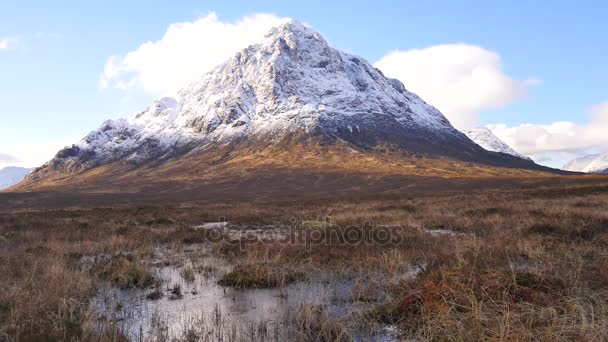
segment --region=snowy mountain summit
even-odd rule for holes
[[[518,152],[513,149],[503,141],[496,136],[491,130],[485,127],[476,128],[464,131],[465,134],[473,141],[485,149],[489,151],[498,152],[509,154],[523,159],[530,160],[530,158]]]
[[[333,49],[319,33],[296,21],[290,20],[271,30],[261,42],[246,48],[180,91],[175,98],[164,98],[154,102],[151,106],[131,119],[109,120],[76,144],[61,150],[55,158],[36,171],[35,175],[51,170],[73,172],[116,162],[135,165],[180,158],[189,153],[228,147],[230,151],[239,146],[248,145],[266,146],[285,142],[319,140],[326,144],[342,142],[364,149],[380,146],[392,146],[412,154],[430,154],[470,161],[509,163],[486,152],[453,127],[439,111],[406,89],[400,81],[388,78],[362,58]]]
[[[604,174],[608,174],[608,153],[601,154],[594,154],[581,157],[575,159],[571,161],[562,167],[563,170],[579,172],[591,173]]]

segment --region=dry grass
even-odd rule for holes
[[[182,269],[180,273],[183,279],[188,282],[190,283],[195,281],[195,274],[193,268],[189,265]]]
[[[340,322],[332,318],[326,306],[322,305],[302,305],[299,309],[299,313],[296,319],[296,326],[301,338],[306,341],[336,341],[345,342],[354,340],[346,326]]]
[[[131,288],[145,288],[151,286],[154,282],[154,275],[144,266],[137,260],[131,256],[121,256],[112,257],[107,260],[103,260],[95,264],[95,269],[94,271],[98,277],[109,282],[113,286],[124,289]]]
[[[166,192],[185,191],[191,188],[203,188],[210,192],[214,188],[237,184],[243,189],[247,183],[254,183],[252,190],[258,193],[271,192],[276,196],[286,189],[299,191],[299,198],[313,187],[321,186],[326,190],[337,182],[342,182],[335,192],[362,187],[375,188],[374,183],[392,182],[393,187],[382,191],[392,190],[407,181],[416,178],[420,181],[436,178],[457,180],[473,180],[470,184],[518,179],[523,183],[560,177],[546,169],[531,169],[500,167],[423,154],[413,155],[398,148],[387,146],[377,146],[370,150],[358,150],[346,143],[327,144],[317,141],[305,145],[299,144],[275,146],[253,147],[242,146],[231,152],[228,159],[223,158],[227,151],[220,149],[196,152],[159,164],[136,166],[123,163],[104,165],[73,174],[47,169],[43,176],[28,179],[11,190],[20,192],[37,191],[55,191],[100,192],[120,194],[126,191],[140,193],[148,191],[150,197],[160,188],[165,196]],[[300,178],[306,178],[306,187],[299,184],[290,188],[290,183],[296,182]],[[240,198],[238,189],[231,187],[233,198]],[[217,199],[215,195],[207,199]],[[530,164],[522,167],[534,167]],[[281,181],[288,178],[288,182]]]
[[[231,286],[256,287],[281,286],[308,276],[312,271],[370,275],[357,279],[352,301],[375,303],[377,293],[387,294],[391,300],[377,304],[360,315],[370,322],[395,324],[404,339],[436,340],[608,340],[608,186],[596,184],[545,188],[486,191],[410,197],[288,203],[243,203],[155,207],[135,207],[11,212],[0,215],[0,340],[120,340],[121,334],[109,325],[105,331],[97,331],[87,302],[101,283],[108,282],[118,287],[147,287],[156,284],[151,268],[157,246],[179,247],[190,244],[213,244],[210,250],[236,265],[234,271],[225,275],[222,281]],[[357,226],[363,234],[347,242],[334,239],[325,244],[307,244],[298,240],[263,243],[259,241],[232,241],[210,242],[208,232],[189,228],[203,222],[217,221],[221,217],[240,225],[305,222],[293,234],[330,238]],[[324,308],[310,306],[293,323],[302,340],[349,340],[353,337],[347,323],[329,316]],[[392,240],[377,244],[366,234],[377,230],[379,225],[391,233]],[[426,231],[433,229],[451,230],[454,234],[432,235]],[[407,273],[413,265],[425,265],[415,277]],[[195,265],[182,268],[184,275],[199,268]]]
[[[67,266],[67,262],[62,256],[41,250],[36,251],[30,250],[23,254],[11,256],[3,256],[0,262],[0,271],[2,275],[2,288],[0,292],[0,339],[4,336],[11,336],[20,340],[32,340],[44,337],[53,338],[61,338],[61,336],[77,336],[83,334],[83,326],[87,319],[87,311],[86,300],[93,292],[93,282],[87,275],[74,270]]]
[[[218,282],[220,285],[241,288],[264,288],[283,287],[286,285],[303,279],[304,275],[300,272],[291,270],[282,265],[271,265],[262,263],[254,264],[240,265],[230,272],[224,275]]]

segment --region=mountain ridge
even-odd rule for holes
[[[548,172],[556,171],[512,156],[486,151],[453,127],[439,111],[406,89],[400,81],[386,77],[364,59],[331,48],[320,34],[293,19],[271,30],[262,42],[247,47],[179,92],[176,98],[162,98],[131,119],[108,120],[78,143],[62,150],[50,161],[34,171],[28,178],[27,188],[34,189],[36,183],[51,183],[50,178],[75,180],[82,174],[108,172],[113,168],[141,169],[154,175],[153,165],[158,167],[164,163],[189,163],[188,158],[207,160],[202,169],[224,163],[235,155],[241,157],[246,150],[252,152],[278,147],[284,149],[306,145],[312,150],[342,144],[377,159],[379,154],[389,151],[398,159],[404,158],[415,162],[417,157],[427,156],[496,167],[519,168]],[[261,162],[244,158],[255,165]]]
[[[608,174],[608,153],[603,153],[601,154],[593,154],[580,157],[574,159],[568,163],[561,168],[568,171],[579,172],[591,173],[600,174]]]
[[[32,170],[31,168],[18,167],[12,166],[8,166],[0,169],[0,190],[8,188],[22,181]]]
[[[488,151],[505,153],[524,159],[532,161],[532,159],[527,156],[516,151],[511,147],[495,135],[489,128],[483,127],[478,127],[471,129],[465,130],[462,132],[473,141]]]

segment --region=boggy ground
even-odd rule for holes
[[[247,315],[230,318],[221,305],[200,308],[200,313],[178,324],[152,313],[138,336],[146,340],[302,340],[325,341],[376,338],[386,340],[608,340],[608,182],[512,190],[481,190],[476,192],[332,201],[194,204],[176,206],[4,211],[0,216],[0,340],[134,340],[133,330],[120,322],[137,320],[137,309],[126,318],[116,314],[127,302],[112,303],[100,311],[100,293],[132,291],[143,302],[188,304],[209,288],[224,297],[227,307],[244,293],[289,301],[291,306],[283,316],[257,320]],[[348,295],[332,295],[319,301],[293,299],[302,287],[327,286],[335,290],[335,283],[346,286]],[[163,277],[167,269],[176,274],[170,277]]]

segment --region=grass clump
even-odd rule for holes
[[[183,294],[181,286],[179,283],[175,283],[169,290],[170,294],[170,297],[168,297],[172,300],[176,300],[181,299],[183,298]]]
[[[195,274],[194,269],[190,266],[188,265],[181,269],[180,274],[181,276],[186,282],[191,283],[195,281]]]
[[[54,254],[51,258],[32,255],[21,255],[1,260],[0,265],[0,284],[0,340],[13,336],[18,336],[18,340],[26,341],[45,340],[61,340],[63,336],[80,336],[84,334],[84,326],[88,320],[87,305],[86,299],[93,294],[94,284],[87,274],[71,268],[65,259]],[[10,279],[11,283],[6,282]]]
[[[303,279],[304,275],[302,272],[294,271],[281,266],[265,264],[249,264],[245,265],[240,265],[230,272],[224,275],[218,282],[219,285],[240,288],[267,288],[282,287],[286,285]]]
[[[331,222],[328,220],[305,220],[303,221],[302,222],[302,226],[306,228],[323,229],[328,228],[332,226]]]
[[[164,297],[164,294],[162,290],[158,287],[156,288],[147,294],[146,295],[146,299],[154,301],[158,300]]]
[[[309,304],[300,306],[298,315],[295,319],[297,330],[304,341],[332,341],[347,342],[356,340],[351,335],[348,328],[343,324],[330,315],[328,305],[315,305]]]
[[[115,256],[108,260],[100,262],[94,269],[100,278],[107,281],[113,286],[125,289],[128,288],[147,288],[155,283],[155,278],[151,271],[147,268],[139,261],[131,257],[123,256]]]

